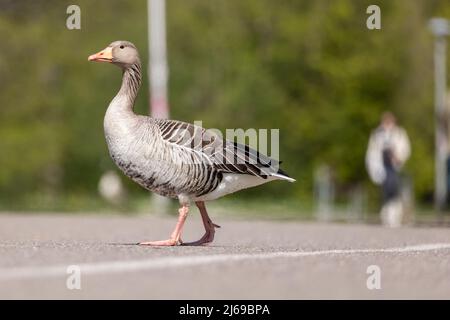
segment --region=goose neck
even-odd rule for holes
[[[114,111],[119,111],[128,113],[133,111],[134,103],[140,87],[142,78],[141,73],[141,67],[140,63],[136,63],[127,68],[123,68],[122,84],[118,93],[113,100],[110,105],[110,109],[114,109]]]
[[[136,97],[141,84],[142,77],[141,74],[141,65],[138,63],[136,63],[125,69],[124,69],[123,73],[122,84],[119,93],[119,95],[125,96],[130,102],[134,103]]]

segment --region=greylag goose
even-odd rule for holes
[[[106,62],[111,63],[121,68],[123,73],[122,84],[119,91],[108,106],[104,119],[104,129],[107,144],[111,158],[124,174],[146,189],[163,196],[178,199],[180,204],[178,221],[174,230],[168,240],[141,242],[140,245],[163,246],[171,246],[183,244],[181,236],[183,226],[188,214],[191,201],[195,202],[200,212],[205,230],[205,236],[189,245],[201,245],[213,242],[215,231],[219,226],[213,223],[209,217],[205,205],[205,201],[213,200],[242,189],[256,186],[274,180],[296,181],[278,168],[279,162],[261,154],[247,146],[224,139],[216,132],[181,121],[157,119],[135,114],[133,110],[134,102],[141,84],[142,71],[139,55],[135,46],[127,41],[115,41],[99,52],[88,57],[88,61]]]

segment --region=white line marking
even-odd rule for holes
[[[159,270],[171,268],[189,267],[203,265],[207,265],[213,263],[226,263],[250,260],[262,260],[282,258],[295,258],[313,256],[330,255],[388,253],[422,252],[427,251],[450,249],[450,243],[434,243],[400,247],[373,249],[341,249],[314,251],[304,251],[274,252],[254,254],[226,254],[204,255],[173,257],[164,257],[142,260],[98,262],[96,263],[82,263],[80,264],[72,263],[65,265],[7,268],[0,269],[0,281],[28,279],[31,278],[42,278],[67,276],[66,270],[69,265],[79,265],[82,275],[108,274],[140,271],[147,270]]]

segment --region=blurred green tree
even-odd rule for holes
[[[367,9],[371,1],[333,0],[290,0],[280,1],[258,0],[192,0],[188,1],[168,0],[167,7],[171,118],[187,121],[202,120],[205,127],[226,128],[280,128],[281,138],[280,150],[285,170],[299,181],[294,185],[277,183],[244,192],[250,196],[274,195],[307,199],[312,193],[313,170],[323,162],[332,166],[339,190],[368,181],[364,165],[364,155],[369,133],[377,124],[383,110],[393,110],[411,137],[413,153],[407,169],[414,179],[416,193],[424,199],[433,191],[433,107],[432,38],[427,29],[428,19],[433,16],[450,17],[450,2],[443,0],[383,0],[376,3],[381,7],[382,30],[366,29]],[[0,0],[0,102],[0,199],[19,199],[35,192],[53,194],[87,193],[95,195],[98,179],[103,171],[114,167],[108,156],[103,136],[102,119],[106,107],[120,85],[120,73],[112,68],[99,68],[87,63],[86,57],[116,39],[126,39],[136,43],[147,66],[147,1],[78,1],[81,11],[81,30],[67,30],[65,23],[68,1],[22,1]],[[146,78],[135,108],[138,113],[148,113],[148,84]],[[132,184],[127,183],[132,192],[142,192]]]

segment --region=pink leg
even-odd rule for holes
[[[205,233],[203,237],[197,241],[188,243],[182,243],[182,245],[188,245],[197,246],[205,244],[210,243],[214,240],[215,230],[215,228],[219,228],[221,227],[213,223],[208,215],[205,205],[203,201],[198,201],[200,202],[196,202],[196,204],[200,211],[204,227],[205,227]]]
[[[183,226],[186,219],[189,211],[189,207],[187,205],[183,205],[179,210],[179,216],[178,221],[175,228],[170,237],[170,239],[166,240],[155,241],[143,242],[139,243],[139,245],[160,246],[174,246],[180,244],[181,244],[181,239],[180,239]]]

